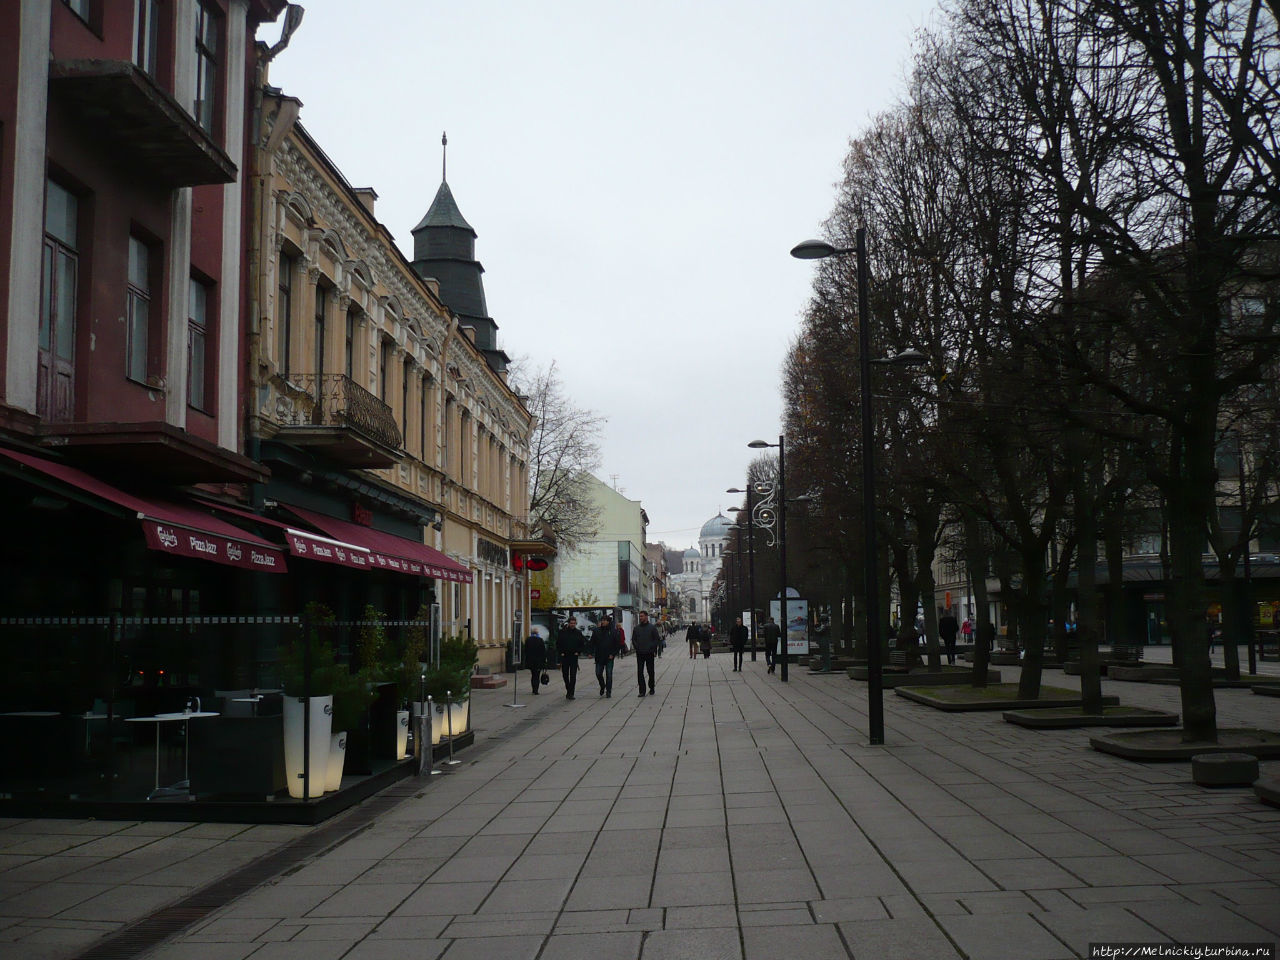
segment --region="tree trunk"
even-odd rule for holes
[[[1044,601],[1043,551],[1037,551],[1034,556],[1029,553],[1023,557],[1024,568],[1021,607],[1018,618],[1023,652],[1019,685],[1019,696],[1023,699],[1038,699],[1042,680],[1045,631],[1048,619]]]
[[[983,544],[981,526],[971,510],[964,510],[965,556],[970,575],[974,597],[976,620],[974,627],[973,671],[971,685],[975,687],[986,687],[987,677],[994,632],[989,616],[989,601],[986,587],[987,553]]]
[[[1233,553],[1225,552],[1219,559],[1219,585],[1222,609],[1222,643],[1226,678],[1231,681],[1240,681],[1240,667],[1238,641],[1243,632],[1242,628],[1244,620],[1243,599],[1243,583],[1236,578],[1236,559]]]
[[[1217,742],[1216,707],[1213,693],[1205,616],[1206,608],[1202,560],[1207,512],[1191,481],[1170,492],[1169,511],[1171,582],[1167,592],[1170,632],[1181,661],[1179,671],[1184,742]]]
[[[1080,685],[1083,713],[1099,715],[1103,712],[1100,661],[1098,646],[1099,634],[1099,613],[1096,580],[1098,537],[1094,504],[1100,485],[1092,482],[1088,471],[1082,469],[1077,472],[1074,497],[1075,503],[1078,559],[1077,624],[1076,634],[1080,653]]]

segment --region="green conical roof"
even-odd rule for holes
[[[475,231],[462,215],[455,201],[447,182],[442,182],[428,211],[412,232],[415,233],[429,227],[451,227],[465,229],[475,236]]]

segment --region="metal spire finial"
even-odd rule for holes
[[[447,183],[447,132],[442,132],[442,181]]]

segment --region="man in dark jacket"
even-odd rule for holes
[[[607,698],[611,697],[614,662],[619,652],[620,646],[619,633],[608,617],[602,617],[592,636],[595,665],[595,675],[599,685],[599,693]]]
[[[741,617],[736,617],[734,626],[730,630],[729,638],[732,651],[734,664],[733,668],[734,672],[741,672],[745,647],[749,636],[748,628],[743,623]]]
[[[762,629],[766,659],[768,666],[767,673],[774,673],[779,655],[779,643],[781,636],[781,630],[773,617],[769,616]]]
[[[530,680],[533,695],[539,695],[540,678],[546,659],[546,648],[543,638],[536,632],[530,634],[525,642],[524,651],[524,664],[531,674]]]
[[[639,685],[639,697],[646,696],[645,680],[645,670],[648,675],[648,693],[653,695],[655,687],[655,679],[654,675],[656,655],[660,641],[660,636],[656,627],[649,622],[647,610],[639,612],[639,621],[632,634],[631,643],[636,655],[637,665],[637,677]]]
[[[957,619],[948,609],[938,621],[938,631],[943,641],[947,658],[949,664],[955,664],[957,648],[956,643],[959,626]]]
[[[585,647],[585,638],[577,627],[576,618],[571,616],[566,625],[560,631],[557,637],[556,648],[560,657],[562,674],[565,685],[567,699],[573,700],[578,669],[578,657]]]

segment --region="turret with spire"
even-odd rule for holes
[[[475,258],[476,232],[461,214],[447,182],[447,135],[442,135],[442,182],[428,211],[412,232],[414,243],[413,269],[423,278],[433,278],[438,282],[441,299],[459,318],[460,325],[474,329],[476,346],[484,353],[489,364],[498,373],[504,372],[510,359],[497,345],[497,324],[487,313],[482,276],[484,268]]]

